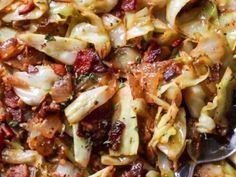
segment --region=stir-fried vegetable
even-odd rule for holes
[[[235,0],[108,0],[0,0],[0,161],[0,176],[40,177],[57,176],[76,177],[117,177],[174,177],[176,171],[197,156],[202,149],[201,138],[212,136],[227,140],[228,132],[232,131],[234,113],[231,109],[234,99],[236,63],[236,5]],[[225,161],[199,165],[195,171],[195,176],[217,176],[232,177],[236,176],[234,167],[227,163],[227,158]],[[236,164],[235,154],[229,159]]]

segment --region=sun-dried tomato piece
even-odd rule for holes
[[[23,15],[28,13],[32,11],[32,9],[33,11],[35,7],[36,7],[33,1],[34,0],[28,0],[28,1],[24,8],[20,10],[19,11],[19,15]]]
[[[6,177],[29,177],[30,175],[27,165],[23,164],[15,166],[9,168],[6,173]]]
[[[213,81],[219,81],[220,80],[220,76],[221,64],[214,64],[214,65],[210,67],[211,75],[211,79],[210,77],[211,81],[215,82]]]
[[[11,87],[5,87],[4,94],[4,102],[6,105],[7,106],[11,108],[18,108],[19,106],[18,104],[19,98],[15,93]]]
[[[136,9],[136,0],[122,0],[121,9],[125,11],[125,12],[132,11]]]
[[[176,40],[172,43],[172,47],[175,47],[173,48],[178,47],[182,44],[182,39],[178,39]]]
[[[11,117],[12,115],[13,120],[15,120],[19,122],[22,122],[24,119],[23,113],[21,109],[19,108],[11,108],[9,107],[6,109],[9,114],[10,112]]]
[[[142,175],[143,170],[143,166],[144,166],[142,162],[138,162],[134,163],[131,167],[129,171],[123,173],[121,177],[141,177]]]
[[[108,143],[107,143],[110,148],[115,151],[119,150],[121,141],[121,136],[123,131],[125,127],[125,124],[122,122],[118,120],[114,122],[109,133]]]
[[[83,137],[90,138],[93,143],[93,147],[97,147],[103,144],[103,143],[108,137],[108,133],[110,128],[111,122],[112,112],[113,114],[112,108],[110,103],[108,101],[108,103],[103,105],[91,113],[87,116],[80,122],[79,127],[78,136]]]
[[[14,134],[11,128],[5,123],[4,122],[1,126],[1,129],[5,134],[7,138],[11,138],[14,137]]]
[[[5,148],[6,144],[6,142],[4,140],[4,135],[5,135],[3,131],[0,131],[0,155],[1,153],[1,151]],[[0,157],[1,160],[1,155]]]
[[[181,74],[181,70],[179,66],[175,64],[171,64],[173,65],[169,66],[163,74],[163,76],[165,80],[165,81],[169,81],[178,75]]]
[[[85,49],[80,51],[79,51],[77,55],[76,60],[74,64],[75,71],[80,74],[84,74],[90,72],[92,67],[92,64],[96,57],[96,56],[93,50],[91,49]]]
[[[61,64],[51,64],[51,66],[55,73],[60,76],[64,76],[66,74],[66,70],[65,65]]]
[[[89,49],[85,49],[78,52],[75,63],[74,64],[74,68],[76,73],[81,74],[85,74],[90,72],[94,72],[99,73],[107,71],[104,65],[100,60],[99,56],[98,55],[95,51],[94,49],[90,48]]]
[[[151,44],[148,48],[146,52],[145,50],[144,57],[144,62],[148,63],[152,63],[158,61],[164,60],[166,58],[170,55],[170,51],[168,47],[161,47],[159,46],[155,43],[151,43]]]

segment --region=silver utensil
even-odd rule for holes
[[[230,134],[227,138],[229,138],[229,142],[228,144],[224,144],[220,143],[216,139],[212,137],[204,139],[201,145],[201,148],[200,153],[197,158],[198,159],[194,159],[194,157],[190,157],[193,161],[186,164],[179,170],[175,173],[175,177],[193,177],[195,167],[200,164],[207,163],[209,163],[223,160],[229,157],[236,152],[236,126],[232,127],[231,125],[231,129]],[[231,116],[235,118],[236,114],[235,107],[231,115]],[[233,125],[235,125],[234,122]]]

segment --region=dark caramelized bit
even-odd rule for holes
[[[121,9],[125,11],[125,12],[132,11],[136,9],[136,0],[122,0]]]
[[[18,43],[17,39],[13,38],[9,39],[1,43],[0,44],[0,61],[5,60],[17,55],[18,54],[22,51],[23,47],[23,46]]]
[[[60,103],[64,102],[68,100],[72,94],[73,85],[72,82],[72,78],[70,74],[68,74],[66,75],[60,79],[55,82],[52,88],[51,93],[52,98],[56,103]]]
[[[6,143],[4,139],[4,132],[0,130],[0,155],[1,153],[1,151],[5,148],[6,144]],[[1,155],[0,157],[1,160]]]
[[[81,137],[83,137],[90,138],[93,143],[93,147],[97,147],[104,144],[103,143],[108,137],[108,133],[110,128],[111,122],[112,113],[113,113],[112,109],[111,104],[108,103],[100,107],[94,111],[85,118],[80,122],[79,127],[78,135]]]
[[[81,74],[85,74],[91,72],[95,72],[100,73],[106,71],[106,69],[105,67],[100,60],[99,56],[97,54],[94,49],[90,48],[91,49],[85,49],[78,52],[74,66],[76,73]]]
[[[5,87],[4,94],[4,101],[5,105],[11,108],[18,108],[19,106],[18,104],[19,98],[15,93],[11,87]]]
[[[6,110],[11,115],[13,119],[19,122],[22,122],[24,118],[23,119],[23,115],[22,111],[19,106],[19,98],[15,93],[12,88],[7,86],[6,88],[5,86],[4,95],[4,102],[7,107]]]
[[[122,122],[118,120],[114,122],[109,133],[108,143],[107,143],[110,148],[115,151],[118,151],[120,147],[121,140],[121,136],[123,131],[125,127],[125,124]]]
[[[159,46],[155,43],[151,43],[151,44],[148,48],[146,52],[145,50],[144,57],[144,62],[148,63],[152,63],[157,61],[161,61],[163,60],[170,55],[170,50],[166,47],[161,47]]]
[[[27,141],[29,146],[32,150],[35,150],[40,154],[44,156],[48,156],[52,154],[54,151],[54,139],[50,139],[45,137],[41,135],[40,135],[33,137],[29,137]]]
[[[33,9],[34,11],[35,5],[33,1],[34,0],[28,0],[28,1],[24,8],[20,10],[19,11],[19,15],[23,15],[28,13],[32,11]]]
[[[163,76],[165,80],[165,81],[169,81],[178,75],[181,74],[181,70],[179,66],[175,64],[171,64],[173,65],[169,66],[163,74]]]
[[[40,118],[44,118],[50,113],[58,113],[60,110],[60,105],[52,101],[52,98],[48,96],[41,104],[38,109],[38,111],[36,117]]]
[[[130,170],[126,172],[125,171],[123,175],[122,173],[122,177],[140,177],[142,176],[143,168],[143,163],[141,162],[137,162],[132,165]]]
[[[213,81],[219,81],[220,80],[220,76],[221,64],[214,64],[214,65],[210,67],[211,75],[211,81],[215,82]]]
[[[9,168],[6,173],[6,177],[30,177],[30,175],[27,165],[23,164],[15,166]]]

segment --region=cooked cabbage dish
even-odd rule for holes
[[[214,136],[227,143],[227,135],[232,125],[232,119],[236,119],[236,110],[234,116],[230,114],[232,105],[236,104],[236,99],[234,95],[236,70],[236,0],[231,0],[0,0],[0,177],[174,177],[176,171],[197,157],[202,147],[202,140]],[[236,154],[220,162],[198,165],[194,173],[195,177],[236,177]]]

